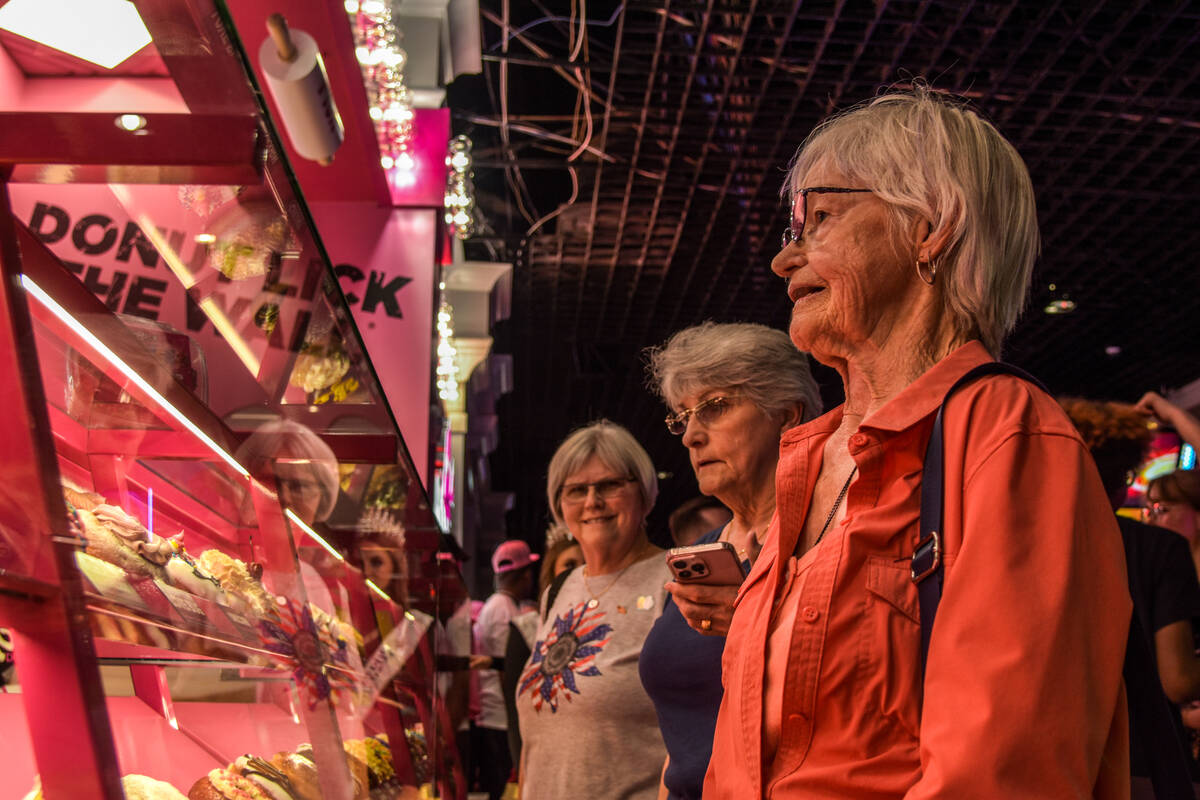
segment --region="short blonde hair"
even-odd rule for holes
[[[1033,188],[1026,166],[1014,147],[988,122],[958,102],[923,85],[910,90],[887,93],[824,121],[808,136],[792,161],[783,192],[790,200],[813,167],[824,162],[843,174],[851,186],[869,189],[893,207],[893,230],[898,233],[914,218],[928,219],[933,233],[948,232],[947,243],[935,261],[948,308],[960,333],[979,336],[991,354],[998,357],[1004,337],[1011,331],[1024,308],[1033,267],[1040,245]]]
[[[560,444],[550,462],[548,470],[547,491],[548,504],[555,522],[565,526],[561,510],[560,492],[568,477],[579,470],[591,457],[597,457],[615,472],[633,477],[638,484],[646,515],[650,512],[657,498],[657,474],[649,455],[625,427],[602,418],[574,431]]]
[[[674,333],[662,346],[646,349],[648,381],[668,406],[676,407],[685,395],[724,388],[739,392],[769,416],[786,415],[798,402],[802,407],[801,423],[821,415],[822,405],[819,390],[810,370],[807,355],[797,350],[786,333],[755,323],[716,323],[707,321]]]

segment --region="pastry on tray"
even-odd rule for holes
[[[382,741],[373,737],[345,741],[343,745],[347,753],[366,765],[369,791],[372,798],[392,798],[400,785],[395,772],[389,746]]]
[[[171,784],[142,775],[131,774],[122,777],[122,786],[127,800],[188,800],[185,796]]]
[[[228,598],[229,606],[240,613],[249,613],[260,618],[276,615],[275,603],[258,578],[253,575],[245,563],[216,549],[209,549],[200,554],[196,561],[203,570],[217,579]]]
[[[300,800],[301,796],[285,774],[269,762],[256,756],[243,755],[229,766],[229,770],[253,782],[272,800]]]
[[[131,774],[122,777],[122,787],[126,800],[189,800],[171,784],[142,775]],[[44,800],[41,788],[40,777],[36,777],[33,789],[25,796],[24,800]]]
[[[130,576],[165,579],[166,573],[164,567],[175,551],[169,541],[150,532],[137,520],[119,507],[101,503],[90,510],[76,507],[76,515],[82,526],[83,534],[87,541],[86,552],[91,555],[120,567]]]
[[[278,752],[270,759],[270,763],[286,776],[293,788],[297,800],[322,800],[322,795],[319,785],[316,766],[310,758],[291,752]]]
[[[185,549],[180,538],[176,537],[169,540],[172,544],[174,551],[164,568],[169,584],[200,597],[229,606],[230,601],[218,578],[202,567]]]
[[[228,768],[218,768],[212,770],[192,786],[187,796],[187,800],[273,800],[272,795],[250,778],[239,774]]]

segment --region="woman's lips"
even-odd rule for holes
[[[812,285],[789,285],[788,290],[789,299],[794,303],[812,296],[823,291],[824,287]]]

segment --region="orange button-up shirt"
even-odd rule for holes
[[[824,443],[841,422],[841,408],[788,432],[782,439],[777,478],[777,511],[762,552],[739,594],[723,657],[723,693],[704,798],[1047,798],[1128,798],[1128,736],[1122,665],[1131,608],[1119,531],[1089,453],[1055,400],[1024,381],[1005,375],[982,378],[955,393],[945,410],[944,592],[932,634],[924,685],[920,681],[918,597],[908,562],[917,540],[922,466],[934,414],[954,380],[990,358],[980,343],[971,341],[941,361],[861,424],[848,445],[860,472],[847,493],[845,520],[790,566],[820,467]],[[773,755],[764,759],[764,736]]]

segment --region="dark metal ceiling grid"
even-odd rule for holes
[[[516,257],[513,316],[505,340],[515,356],[515,390],[502,404],[501,446],[492,457],[497,486],[519,494],[509,530],[535,539],[546,519],[543,484],[548,457],[568,429],[603,415],[626,424],[644,442],[662,471],[669,472],[653,522],[695,491],[684,449],[662,427],[663,408],[644,388],[640,350],[701,319],[758,321],[784,328],[789,305],[769,267],[786,213],[778,191],[793,150],[820,119],[889,85],[920,78],[967,97],[1013,141],[1031,169],[1044,242],[1027,312],[1007,345],[1006,356],[1042,376],[1055,391],[1130,399],[1146,388],[1177,385],[1200,376],[1200,340],[1194,325],[1200,221],[1200,2],[1023,3],[1018,0],[815,0],[799,3],[776,0],[645,0],[623,5],[613,26],[588,26],[587,62],[577,67],[596,94],[593,149],[574,161],[579,198],[520,245],[525,229],[501,231]],[[540,215],[567,200],[565,145],[582,127],[569,125],[578,93],[542,62],[576,78],[565,22],[535,24],[509,44],[510,113],[545,129],[537,139],[511,129],[512,154],[496,149],[496,127],[474,126],[478,154],[521,171]],[[1054,317],[1040,309],[1065,295],[1079,304],[1076,313]],[[619,4],[591,0],[589,18],[607,21]],[[547,12],[509,8],[512,30]],[[485,19],[500,20],[503,0],[484,0]],[[838,395],[835,376],[820,370],[829,397]],[[486,44],[500,41],[500,29],[485,25]],[[475,118],[494,117],[498,108],[476,108]],[[481,192],[491,185],[480,168]]]

